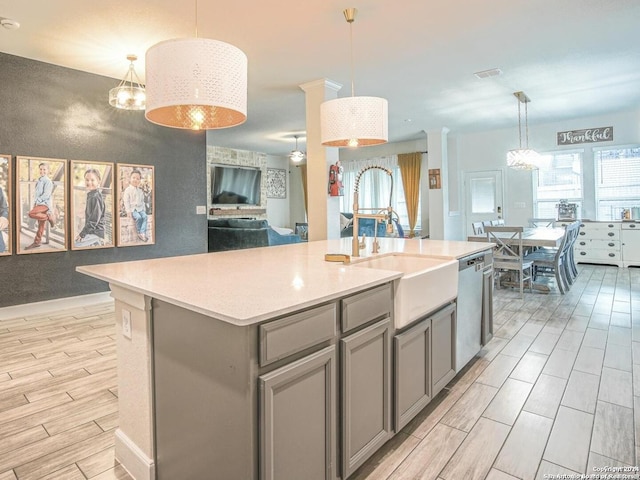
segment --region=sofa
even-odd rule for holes
[[[368,237],[374,237],[375,219],[369,218],[360,218],[358,221],[358,236],[366,235]],[[353,237],[353,227],[352,223],[353,217],[353,213],[348,212],[344,212],[340,214],[341,216],[341,237]],[[383,237],[387,236],[386,229],[387,225],[386,222],[378,222],[377,231],[377,237]],[[394,223],[398,232],[399,236],[403,237],[404,233],[398,223],[394,219]]]
[[[208,252],[240,249],[297,243],[301,241],[300,236],[295,234],[283,234],[279,233],[270,226],[266,220],[261,220],[239,219],[232,218],[228,219],[208,219]]]

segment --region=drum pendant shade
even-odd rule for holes
[[[168,127],[197,130],[229,128],[244,123],[247,117],[247,57],[239,48],[221,41],[202,38],[185,38],[163,41],[153,46],[146,52],[146,108],[145,117],[151,122]]]
[[[323,146],[344,147],[357,147],[368,146],[386,143],[388,138],[388,103],[386,99],[378,97],[360,96],[353,96],[330,100],[321,104],[321,142]]]

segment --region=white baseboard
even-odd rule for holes
[[[99,303],[109,302],[113,302],[110,291],[79,296],[55,299],[39,302],[4,307],[0,308],[0,321],[10,319],[43,314],[56,311],[92,305]]]
[[[115,433],[115,457],[127,471],[135,480],[155,480],[156,476],[154,460],[147,457],[145,453],[134,443],[118,428]]]

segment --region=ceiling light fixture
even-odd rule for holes
[[[295,163],[298,163],[302,161],[305,157],[305,156],[304,152],[300,151],[298,148],[298,135],[294,135],[295,141],[295,150],[291,151],[289,155],[290,160]]]
[[[196,0],[195,17],[196,29],[194,38],[175,39],[163,41],[149,48],[146,55],[147,106],[145,116],[151,122],[168,127],[197,130],[208,129],[218,129],[236,126],[245,122],[247,117],[247,57],[239,48],[221,41],[202,38],[198,38],[198,20]]]
[[[528,123],[528,110],[527,106],[530,100],[524,92],[514,92],[514,96],[518,99],[518,117],[519,139],[519,148],[508,151],[507,156],[507,165],[511,168],[517,170],[534,170],[538,168],[538,164],[540,160],[540,155],[534,150],[529,148]],[[522,134],[523,132],[521,120],[521,103],[525,104],[525,140],[526,138],[525,149],[522,145]]]
[[[353,38],[352,29],[357,11],[354,7],[343,11],[346,20],[350,26],[351,62],[351,97],[332,99],[321,104],[320,114],[321,120],[321,142],[323,146],[344,147],[357,147],[381,144],[388,142],[388,102],[384,98],[364,96],[355,97],[353,73]]]
[[[126,57],[130,62],[129,69],[118,86],[109,90],[109,104],[115,108],[127,110],[145,110],[146,100],[145,87],[141,83],[139,78],[135,71],[134,63],[137,59],[136,54],[130,54]]]

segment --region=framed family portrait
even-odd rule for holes
[[[59,159],[18,156],[16,160],[16,221],[17,253],[21,254],[66,251],[68,246],[66,222],[68,213],[67,202],[67,160]]]
[[[154,167],[148,165],[116,164],[117,186],[117,196],[116,200],[117,212],[117,233],[116,238],[117,246],[137,246],[155,244],[155,213],[154,190]]]
[[[12,238],[11,217],[11,155],[0,154],[0,256],[7,255],[11,255],[12,251]]]
[[[114,181],[115,175],[113,163],[80,161],[70,161],[70,170],[71,193],[70,197],[71,209],[71,220],[70,233],[72,250],[114,247]]]

